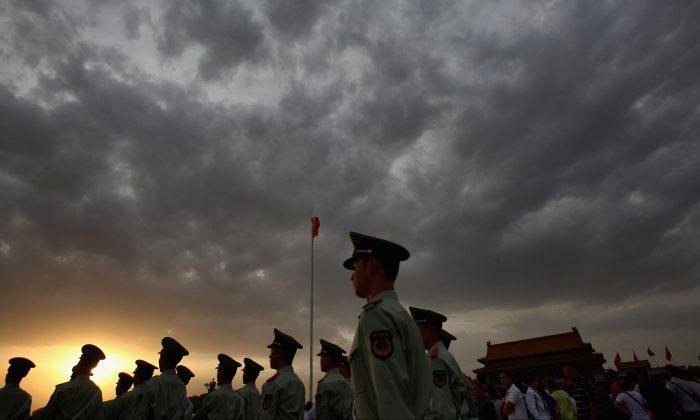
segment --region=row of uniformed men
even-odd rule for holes
[[[463,414],[468,384],[458,365],[441,338],[450,343],[441,327],[447,317],[429,310],[410,307],[410,315],[399,302],[394,287],[401,261],[407,260],[410,254],[403,246],[378,238],[351,232],[353,253],[342,265],[352,271],[351,281],[355,295],[366,300],[359,319],[349,357],[352,373],[351,386],[337,371],[339,357],[345,351],[326,341],[321,354],[323,371],[325,350],[326,377],[319,383],[315,411],[315,418],[356,419],[457,419]],[[188,418],[185,387],[174,370],[188,352],[174,339],[165,337],[159,360],[161,374],[141,384],[136,400],[126,419],[175,419]],[[305,389],[303,383],[293,371],[292,364],[296,350],[303,348],[294,338],[275,329],[275,339],[270,346],[270,366],[278,372],[262,386],[260,418],[298,420],[303,413]],[[42,419],[92,419],[100,415],[91,412],[92,402],[101,400],[101,392],[89,379],[90,372],[105,355],[94,346],[87,345],[74,371],[76,378],[58,386],[42,414]],[[195,418],[240,418],[229,414],[218,417],[208,414],[209,407],[226,410],[233,406],[231,395],[236,395],[230,385],[239,364],[226,355],[220,355],[218,371],[220,388],[209,394]]]

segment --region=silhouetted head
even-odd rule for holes
[[[92,344],[86,344],[81,349],[81,355],[78,362],[74,368],[74,374],[79,375],[89,375],[94,368],[98,365],[99,361],[104,360],[106,357],[103,351],[98,347]]]
[[[235,376],[238,368],[241,364],[227,355],[223,354],[219,354],[217,357],[219,362],[217,369],[217,382],[219,386],[226,384],[230,384]]]
[[[162,348],[160,352],[159,363],[159,367],[161,371],[175,369],[185,355],[186,357],[190,353],[176,340],[170,337],[164,337],[162,340]]]
[[[188,368],[186,366],[182,365],[178,365],[176,369],[177,376],[178,376],[185,385],[189,384],[191,378],[195,377],[194,373]]]
[[[443,315],[431,310],[418,308],[409,306],[409,310],[418,327],[422,341],[426,350],[431,348],[436,343],[440,341],[440,333],[442,329],[442,324],[448,319]]]
[[[29,372],[29,370],[35,367],[35,364],[30,360],[26,358],[20,357],[15,357],[8,361],[9,365],[5,381],[9,383],[19,384],[23,378],[27,376]]]
[[[263,366],[250,359],[246,357],[244,359],[243,380],[244,384],[253,383],[258,378],[260,371],[264,370]]]
[[[136,367],[133,372],[134,376],[134,384],[139,385],[146,382],[152,377],[154,372],[157,367],[152,364],[140,359],[135,361]]]
[[[134,378],[130,375],[124,372],[120,372],[118,375],[118,380],[116,384],[115,392],[117,396],[119,396],[127,392],[134,382]]]
[[[297,349],[302,349],[303,347],[299,342],[292,337],[275,328],[274,331],[274,338],[272,343],[267,346],[270,350],[270,365],[272,369],[279,369],[286,366],[291,366]]]
[[[323,339],[320,340],[321,347],[321,351],[316,355],[320,357],[321,371],[326,372],[330,370],[338,368],[343,354],[347,352],[340,347]]]
[[[379,291],[392,289],[398,273],[400,262],[408,259],[410,255],[406,248],[398,244],[382,239],[350,231],[349,235],[353,245],[353,255],[342,263],[346,269],[353,271],[351,278],[355,295],[362,298],[369,298]]]

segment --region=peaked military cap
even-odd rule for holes
[[[302,349],[303,347],[299,342],[292,337],[284,333],[276,328],[274,328],[274,338],[273,342],[266,347],[271,348],[277,346],[290,349]]]
[[[232,369],[236,369],[241,366],[241,364],[229,356],[225,354],[218,354],[217,359],[218,357],[219,364],[217,368],[217,369],[222,368]]]
[[[337,356],[343,355],[346,351],[340,347],[323,339],[320,340],[321,347],[321,351],[316,355],[319,356],[326,354]]]
[[[184,377],[188,377],[190,378],[195,377],[194,373],[188,368],[186,366],[182,365],[178,365],[176,368],[176,372],[178,376]]]
[[[134,373],[137,371],[151,374],[155,371],[156,367],[152,364],[143,360],[140,360],[140,359],[135,361],[137,367]]]
[[[124,382],[126,382],[132,384],[133,382],[133,377],[127,373],[123,372],[118,373],[119,381]]]
[[[81,349],[82,354],[86,359],[95,361],[96,360],[105,360],[106,357],[102,350],[96,346],[92,344],[85,344]]]
[[[425,309],[417,308],[409,306],[409,310],[412,316],[416,323],[426,323],[437,326],[441,328],[443,323],[447,321],[447,318],[443,315],[433,311]]]
[[[35,368],[36,366],[32,361],[26,358],[22,357],[14,357],[16,358],[11,358],[8,363],[9,363],[11,367],[16,369],[27,370],[27,371],[32,368]]]
[[[178,341],[170,337],[164,337],[162,340],[162,348],[161,353],[164,352],[181,356],[185,356],[189,355],[189,351],[183,347]]]
[[[351,257],[344,261],[343,266],[349,270],[354,270],[354,263],[355,259],[361,256],[373,255],[381,259],[386,259],[394,261],[405,261],[411,256],[407,249],[400,245],[386,240],[350,231],[349,235],[354,247],[353,253]]]
[[[450,333],[442,329],[441,329],[439,333],[439,339],[442,341],[446,348],[450,349],[449,348],[451,341],[457,340],[457,338]]]
[[[264,368],[263,366],[250,359],[246,357],[245,359],[244,357],[244,364],[245,366],[243,370],[246,371],[255,372],[259,372],[265,369]]]

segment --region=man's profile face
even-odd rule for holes
[[[431,340],[432,335],[430,327],[427,323],[423,322],[419,322],[421,323],[417,323],[418,329],[420,333],[421,337],[423,343],[426,348],[428,347]]]
[[[321,372],[325,372],[329,371],[332,367],[332,363],[331,358],[328,354],[323,354],[320,356],[320,360]]]
[[[282,347],[278,346],[273,346],[270,350],[270,354],[269,358],[270,362],[270,367],[273,369],[278,369],[285,365],[283,352]]]
[[[365,258],[356,258],[353,263],[354,269],[351,279],[354,291],[357,297],[366,298],[369,294],[369,259]]]

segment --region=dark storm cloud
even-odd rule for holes
[[[179,57],[189,45],[197,45],[204,50],[199,63],[200,74],[204,80],[218,79],[228,71],[245,61],[256,62],[263,53],[265,37],[261,24],[255,20],[252,9],[238,1],[181,1],[167,2],[161,25],[163,30],[158,39],[158,50],[167,57]]]
[[[84,39],[82,18],[49,3],[17,2],[2,6],[12,25],[3,28],[4,54],[15,61],[2,67],[0,91],[0,266],[7,291],[1,298],[8,312],[19,311],[28,299],[39,299],[38,318],[61,312],[55,321],[67,324],[89,310],[108,321],[116,314],[141,313],[146,335],[168,330],[186,331],[199,346],[212,346],[223,339],[207,332],[241,328],[251,351],[267,341],[273,325],[305,334],[309,249],[309,216],[320,215],[322,224],[315,254],[319,335],[344,340],[359,308],[341,261],[350,251],[347,230],[376,233],[406,244],[413,256],[401,269],[398,291],[405,302],[454,313],[483,308],[519,308],[566,301],[578,305],[604,305],[620,299],[697,287],[699,246],[698,115],[698,6],[629,2],[477,5],[460,3],[367,3],[271,2],[257,9],[243,2],[168,2],[155,20],[157,49],[171,66],[190,65],[187,49],[194,47],[199,76],[193,81],[150,74],[130,52]],[[237,90],[231,87],[229,104],[216,103],[208,97],[209,80],[224,90],[242,63],[252,73],[272,70],[279,101],[239,104]],[[144,39],[145,16],[135,8],[124,16],[128,39]],[[598,322],[633,328],[637,309]],[[653,306],[671,321],[692,310]],[[35,80],[18,80],[10,76],[14,68],[25,69]],[[503,331],[524,331],[526,326],[502,324]],[[600,326],[581,318],[583,327]],[[0,330],[4,339],[17,332]]]

